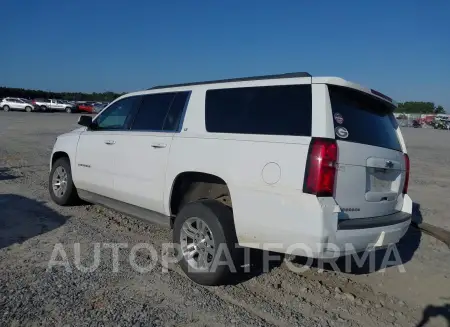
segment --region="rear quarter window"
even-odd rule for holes
[[[365,144],[402,151],[396,132],[397,123],[393,115],[394,106],[362,92],[352,89],[339,86],[330,85],[328,86],[333,115],[333,120],[336,133],[336,139],[343,141]],[[348,132],[345,137],[339,137],[337,130],[339,127],[344,127]]]
[[[205,118],[207,132],[224,133],[249,134],[311,136],[312,99],[311,92],[311,85],[294,85],[259,87],[237,88],[207,90],[206,95],[206,107]]]

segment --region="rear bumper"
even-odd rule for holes
[[[261,249],[307,257],[318,258],[334,258],[377,248],[396,243],[402,238],[408,229],[411,221],[412,205],[412,200],[407,194],[398,202],[397,213],[384,216],[346,220],[339,219],[342,215],[341,209],[332,197],[319,198],[302,194],[296,195],[275,194],[271,193],[262,201],[260,192],[255,197],[244,194],[241,198],[247,201],[233,201],[233,209],[235,213],[235,223],[238,241],[241,246]],[[250,208],[246,215],[241,214],[248,208]]]
[[[338,222],[338,230],[347,230],[370,229],[380,227],[385,227],[387,226],[400,224],[407,221],[411,219],[411,214],[404,212],[399,212],[394,214],[377,217],[364,218],[354,219],[350,219],[342,220]]]
[[[394,215],[393,220],[384,225],[375,227],[366,228],[353,228],[341,229],[329,238],[327,243],[322,252],[318,257],[338,257],[361,252],[374,250],[374,249],[397,243],[406,233],[411,223],[411,215],[400,211],[399,213]],[[372,218],[374,227],[376,222],[385,222],[386,216]],[[352,225],[345,225],[345,227],[356,227],[361,222],[356,222]],[[364,220],[360,226],[363,226],[367,223]]]

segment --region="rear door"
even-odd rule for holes
[[[393,115],[394,106],[368,94],[353,89],[332,85],[328,86],[333,116],[335,137],[338,145],[338,168],[336,180],[335,198],[347,218],[359,218],[383,216],[397,212],[401,207],[402,193],[405,176],[405,167],[404,156],[396,130],[398,126]]]
[[[170,93],[147,94],[143,95],[137,112],[134,118],[130,129],[116,136],[117,154],[115,158],[114,185],[115,195],[118,200],[137,206],[158,212],[164,212],[164,204],[163,200],[166,171],[168,158],[174,134],[180,131],[180,123],[188,97],[189,92],[168,92]]]
[[[7,105],[12,109],[18,109],[18,104],[16,99],[9,98],[7,101],[8,101]]]

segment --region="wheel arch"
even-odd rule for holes
[[[179,173],[173,180],[168,199],[168,207],[171,217],[175,217],[179,211],[184,197],[195,188],[196,195],[192,195],[201,199],[218,199],[214,196],[218,194],[222,194],[229,197],[229,203],[224,203],[232,208],[231,193],[229,185],[223,177],[206,172],[194,171],[185,171]]]
[[[51,159],[51,163],[50,170],[53,166],[53,165],[58,159],[66,157],[69,161],[69,164],[71,164],[71,161],[69,156],[68,153],[67,153],[63,151],[57,151],[53,153]]]

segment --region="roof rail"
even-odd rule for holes
[[[207,81],[199,82],[186,83],[167,85],[161,85],[152,87],[147,90],[167,88],[175,87],[190,86],[196,85],[213,84],[217,83],[236,82],[248,81],[259,80],[276,79],[287,78],[312,77],[312,75],[306,72],[294,72],[292,73],[288,73],[272,75],[267,75],[248,77],[228,79],[216,80]]]

